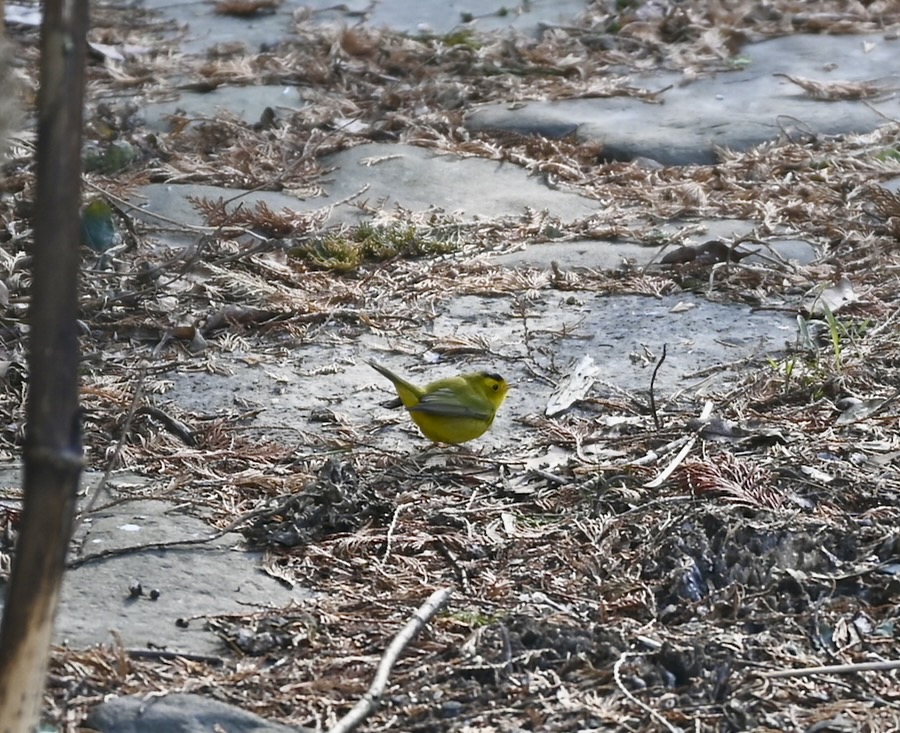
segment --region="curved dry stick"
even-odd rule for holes
[[[447,587],[436,591],[421,605],[412,618],[395,637],[382,657],[372,683],[364,695],[354,706],[328,733],[349,733],[364,721],[378,706],[394,664],[407,646],[430,619],[445,606],[453,591]]]
[[[613,676],[617,686],[626,698],[636,705],[663,726],[671,733],[678,733],[680,729],[676,728],[665,719],[661,714],[645,703],[640,700],[630,691],[625,686],[621,678],[621,667],[628,658],[645,656],[639,653],[627,652],[623,652],[613,666]]]
[[[398,505],[395,509],[387,532],[384,555],[379,564],[384,565],[387,561],[390,555],[392,548],[392,542],[397,523],[400,513],[413,503],[411,502],[405,502]]]

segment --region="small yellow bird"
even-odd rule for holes
[[[369,360],[370,366],[394,383],[399,399],[388,406],[404,406],[425,437],[435,442],[455,444],[466,442],[479,437],[491,427],[497,411],[507,395],[508,385],[501,375],[485,371],[464,374],[435,381],[422,388],[408,382],[377,362]]]

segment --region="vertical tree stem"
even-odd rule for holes
[[[78,402],[77,278],[79,272],[81,139],[88,0],[45,0],[41,38],[41,72],[37,164],[37,199],[35,207],[32,286],[30,316],[29,386],[24,467],[25,500],[16,555],[0,633],[0,733],[30,733],[38,723],[60,584],[70,536],[82,460]]]

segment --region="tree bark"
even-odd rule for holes
[[[19,538],[0,633],[0,733],[30,733],[39,722],[47,664],[66,553],[69,544],[82,461],[78,396],[77,281],[79,272],[81,139],[88,0],[45,0],[41,37],[41,80],[38,102],[37,199],[35,209],[30,325],[29,385],[24,463],[24,505]]]

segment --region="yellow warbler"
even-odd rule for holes
[[[377,362],[369,360],[369,364],[393,383],[400,399],[389,406],[403,406],[426,438],[436,442],[456,444],[472,440],[480,436],[491,427],[497,410],[505,399],[508,389],[506,381],[498,374],[485,371],[464,374],[435,381],[422,388],[408,382]]]

